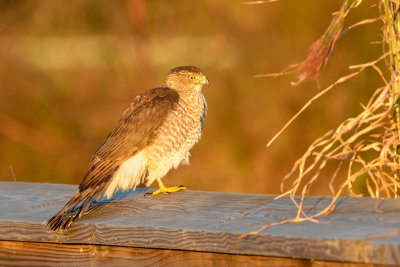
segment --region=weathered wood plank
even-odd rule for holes
[[[331,215],[320,218],[320,223],[307,222],[299,224],[288,224],[269,228],[258,235],[243,239],[237,239],[240,235],[257,229],[266,223],[292,218],[296,213],[296,209],[287,197],[274,201],[272,195],[239,194],[193,191],[186,191],[160,197],[144,197],[143,193],[148,189],[139,189],[134,192],[120,193],[113,200],[94,213],[82,218],[68,233],[60,234],[46,231],[43,227],[43,222],[60,209],[78,187],[69,185],[1,182],[0,187],[0,240],[107,245],[170,249],[281,257],[357,262],[381,264],[400,264],[400,200],[376,200],[369,198],[341,198],[337,209]],[[305,204],[310,213],[327,205],[329,197],[307,197]]]
[[[184,267],[191,266],[227,266],[231,267],[238,266],[265,266],[298,267],[310,266],[319,267],[325,266],[336,267],[365,267],[374,266],[371,264],[361,264],[329,262],[310,260],[257,256],[239,255],[218,253],[198,252],[172,250],[148,249],[141,248],[95,245],[83,245],[40,243],[8,241],[0,241],[0,266],[49,266],[53,267],[62,266],[161,266],[180,266]]]

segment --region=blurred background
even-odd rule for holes
[[[192,151],[191,164],[170,172],[164,180],[167,186],[184,184],[191,189],[229,192],[278,194],[281,180],[314,139],[331,129],[347,118],[358,114],[375,89],[382,84],[377,74],[368,68],[361,75],[339,86],[316,102],[267,149],[267,142],[311,97],[343,75],[350,73],[348,66],[374,60],[382,54],[382,45],[376,42],[380,40],[380,22],[355,28],[342,36],[333,55],[318,81],[307,82],[293,88],[289,83],[296,80],[295,74],[276,78],[253,78],[256,74],[279,72],[287,66],[305,59],[308,47],[323,34],[334,12],[340,9],[342,1],[286,0],[255,5],[238,0],[168,1],[129,1],[88,0],[74,1],[46,0],[0,0],[0,181],[13,181],[13,172],[17,181],[55,183],[79,184],[88,167],[91,156],[106,137],[124,110],[136,95],[143,91],[160,85],[171,68],[181,65],[196,65],[204,71],[212,84],[203,91],[209,106],[201,140]],[[378,17],[375,0],[364,3],[347,18],[345,27],[362,19]],[[318,195],[330,194],[326,183],[321,182],[313,186],[311,194]]]

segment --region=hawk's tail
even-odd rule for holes
[[[48,220],[46,224],[47,228],[50,230],[61,232],[67,228],[71,226],[71,224],[77,220],[87,211],[90,206],[92,202],[96,200],[96,194],[94,197],[91,193],[87,190],[83,192],[77,192],[65,206],[55,215]]]
[[[79,190],[58,213],[48,220],[46,224],[48,229],[61,232],[72,225],[71,224],[77,220],[88,211],[92,210],[97,207],[90,207],[92,203],[100,198],[104,189],[116,170],[118,169],[118,166],[107,161],[103,161],[97,164],[93,164],[85,176],[82,182],[79,186]]]

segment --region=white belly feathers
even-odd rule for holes
[[[120,189],[127,190],[131,188],[135,189],[137,185],[141,183],[145,177],[146,167],[146,161],[143,155],[143,152],[139,152],[139,153],[130,158],[123,163],[119,168],[112,178],[110,183],[107,188],[104,194],[107,198],[111,198],[114,192]]]

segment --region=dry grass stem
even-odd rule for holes
[[[384,16],[381,16],[377,18],[367,19],[360,21],[348,27],[342,31],[342,34],[348,31],[349,30],[361,25],[363,25],[373,23],[380,21],[383,17]]]
[[[363,67],[358,71],[350,74],[346,76],[340,78],[332,84],[320,92],[312,98],[294,115],[281,129],[278,133],[274,135],[272,139],[267,143],[267,147],[268,147],[280,136],[283,131],[285,131],[288,126],[304,111],[316,100],[326,93],[330,91],[332,88],[338,84],[342,83],[354,77],[364,70],[366,68],[364,67]]]
[[[299,66],[300,66],[301,63],[296,63],[298,64],[294,64],[290,65],[284,69],[282,71],[277,73],[263,74],[254,75],[253,77],[256,78],[267,77],[271,77],[276,78],[280,76],[296,73],[295,69]]]
[[[334,17],[323,35],[315,42],[310,47],[308,55],[305,61],[299,66],[297,73],[297,80],[293,85],[297,85],[303,81],[313,79],[317,77],[326,64],[329,58],[333,52],[337,42],[342,33],[343,26],[345,17],[348,15],[350,10],[356,7],[361,4],[362,0],[345,0],[342,5],[341,9],[335,13]]]
[[[251,5],[259,4],[263,4],[272,2],[276,2],[279,0],[262,0],[258,1],[248,1],[242,2],[242,4]]]
[[[384,82],[384,86],[377,88],[366,105],[362,105],[362,111],[355,117],[347,119],[334,130],[329,131],[314,141],[307,150],[294,164],[290,172],[283,178],[281,186],[282,194],[277,197],[289,196],[291,200],[298,210],[294,218],[268,224],[259,229],[240,237],[257,234],[271,226],[290,222],[317,221],[317,217],[327,215],[335,209],[337,199],[344,193],[354,197],[366,195],[376,198],[398,198],[400,194],[400,106],[399,102],[400,80],[400,45],[398,35],[400,31],[400,21],[398,14],[400,7],[399,1],[381,0],[377,6],[383,15],[378,18],[383,22],[383,41],[384,51],[381,57],[368,63],[350,66],[350,68],[359,70],[342,77],[309,100],[285,125],[269,142],[268,146],[314,101],[329,91],[336,85],[344,82],[358,75],[365,69],[370,67],[376,71]],[[317,42],[313,44],[308,59],[299,67],[297,83],[307,79],[316,77],[330,55],[343,27],[343,21],[350,9],[358,6],[362,1],[350,1],[346,0],[324,34]],[[320,210],[307,213],[303,207],[304,199],[313,184],[320,178],[325,176],[330,178],[325,182],[332,195],[330,203]],[[359,25],[375,22],[378,19],[366,19],[346,28],[349,29]],[[360,192],[355,189],[354,185],[356,181],[365,186],[365,190]],[[377,66],[382,60],[386,60],[387,71]],[[285,192],[284,188],[290,179],[291,183]],[[299,199],[294,197],[300,195]]]

